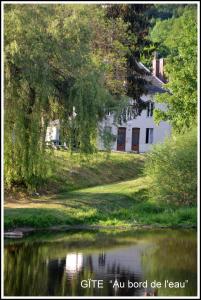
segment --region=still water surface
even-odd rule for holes
[[[52,234],[52,233],[35,234],[19,240],[5,239],[4,262],[4,295],[9,296],[129,296],[143,296],[149,293],[161,296],[197,296],[197,273],[196,232],[192,230],[164,230],[146,231],[139,230],[115,232],[107,231],[103,232],[85,231]],[[99,283],[102,288],[98,288],[97,281],[91,281],[91,286],[86,287],[89,279],[94,280],[102,280]],[[155,288],[150,286],[151,282],[160,282],[162,287]],[[129,281],[135,283],[136,287],[127,286]],[[169,286],[169,282],[173,282],[174,287]]]

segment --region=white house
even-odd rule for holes
[[[128,121],[122,124],[116,124],[114,121],[114,114],[111,112],[108,113],[99,125],[100,131],[105,129],[112,133],[116,138],[111,147],[112,150],[115,151],[135,152],[142,153],[149,151],[154,144],[160,143],[164,141],[165,137],[169,136],[171,132],[171,126],[166,122],[161,121],[158,125],[154,122],[153,115],[153,111],[156,107],[161,110],[165,110],[166,108],[164,104],[155,103],[154,98],[157,93],[162,93],[166,92],[163,87],[164,80],[163,77],[163,59],[158,59],[155,57],[153,61],[153,74],[146,75],[147,85],[148,93],[142,96],[141,100],[147,103],[147,107],[142,111],[140,115],[135,118]],[[59,144],[59,121],[57,120],[52,122],[48,128],[46,137],[46,141],[53,141]],[[105,149],[104,145],[103,140],[100,135],[97,142],[99,151]],[[143,64],[139,63],[139,67],[144,69],[149,72],[149,71]]]
[[[153,110],[156,109],[165,110],[166,108],[164,104],[155,103],[154,96],[158,93],[164,93],[166,92],[163,87],[164,80],[163,71],[163,59],[159,59],[154,56],[153,65],[153,74],[146,75],[146,80],[149,82],[147,86],[148,92],[147,94],[142,96],[141,100],[147,103],[147,108],[142,111],[141,114],[134,119],[129,120],[122,124],[115,124],[114,119],[114,114],[109,112],[101,123],[100,126],[101,130],[107,129],[107,131],[111,132],[116,138],[112,146],[112,150],[129,152],[133,151],[142,153],[146,152],[150,150],[153,144],[155,144],[163,142],[166,136],[169,136],[171,132],[171,126],[166,122],[161,121],[158,125],[154,122],[153,114]],[[104,150],[104,145],[103,141],[100,137],[98,140],[98,145],[99,149]],[[139,66],[149,72],[149,71],[144,65],[140,63]]]

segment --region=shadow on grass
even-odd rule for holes
[[[78,191],[69,193],[57,194],[49,197],[43,200],[35,199],[29,200],[29,204],[59,205],[65,208],[72,208],[81,210],[85,210],[89,208],[94,208],[98,209],[105,210],[116,208],[128,208],[140,202],[145,202],[148,198],[148,194],[147,189],[142,189],[127,195],[126,193],[104,192],[92,192]]]
[[[28,204],[36,206],[32,208],[5,208],[5,228],[22,226],[45,227],[56,225],[69,224],[67,225],[80,224],[89,224],[108,221],[112,223],[124,223],[131,219],[131,211],[134,205],[145,200],[146,189],[141,189],[132,194],[132,195],[124,193],[108,192],[88,192],[84,190],[65,194],[54,195],[43,200],[35,199],[30,200]],[[41,206],[37,208],[37,204]],[[50,207],[51,205],[55,207]]]
[[[150,201],[148,196],[149,182],[148,178],[144,177],[137,178],[139,179],[114,184],[98,186],[94,188],[90,188],[46,196],[42,196],[38,198],[28,199],[28,201],[16,201],[16,206],[13,202],[11,208],[5,208],[5,228],[10,228],[22,226],[41,227],[45,227],[59,225],[77,225],[82,224],[121,225],[138,223],[145,224],[164,224],[168,225],[187,224],[196,224],[196,209],[184,207],[176,207],[162,203],[157,203]]]
[[[55,190],[57,190],[60,192],[65,192],[81,188],[96,186],[106,184],[115,183],[121,181],[125,181],[130,179],[134,179],[138,178],[143,175],[144,157],[142,156],[133,156],[131,154],[126,156],[126,159],[122,159],[122,157],[116,156],[112,156],[108,159],[103,159],[96,161],[96,160],[83,163],[81,165],[77,162],[69,164],[69,160],[65,161],[62,157],[57,157],[57,167],[47,186],[51,189],[51,185],[53,185]]]

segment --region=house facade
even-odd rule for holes
[[[147,85],[147,91],[146,95],[142,95],[141,100],[146,103],[146,109],[142,110],[140,115],[121,124],[116,124],[114,114],[115,113],[109,112],[108,113],[99,125],[100,132],[106,130],[114,136],[114,140],[111,146],[111,150],[115,151],[119,151],[143,153],[150,151],[154,144],[161,143],[165,140],[165,138],[171,134],[171,126],[166,122],[162,121],[158,124],[154,123],[153,113],[154,109],[166,110],[165,104],[156,103],[154,100],[156,94],[161,93],[166,93],[163,87],[164,80],[163,73],[163,59],[158,59],[155,57],[153,61],[153,73],[151,74],[149,70],[142,64],[140,62],[139,67],[150,73],[146,75]],[[48,142],[52,141],[57,144],[59,144],[59,120],[52,121],[47,129],[46,140]],[[99,134],[97,142],[97,146],[99,150],[105,150],[105,146],[101,134]]]
[[[115,136],[116,136],[116,139],[112,145],[111,149],[115,151],[136,152],[141,153],[148,152],[152,147],[155,144],[163,142],[166,137],[170,135],[171,131],[170,125],[166,122],[161,121],[158,125],[154,122],[153,115],[153,110],[155,106],[155,108],[164,109],[163,105],[160,105],[153,102],[153,98],[149,95],[143,97],[144,101],[149,102],[149,108],[143,110],[141,114],[134,119],[118,125],[116,125],[114,121],[114,117],[112,114],[105,117],[105,118],[100,125],[103,131],[105,128]],[[103,141],[99,136],[98,141],[98,147],[101,151],[105,149]]]
[[[163,85],[165,81],[163,73],[163,59],[159,59],[156,57],[154,57],[153,62],[153,74],[146,75],[147,85],[147,94],[142,96],[141,100],[146,103],[146,109],[142,110],[141,114],[135,118],[127,121],[121,124],[116,124],[114,118],[114,113],[108,113],[103,120],[100,125],[100,131],[106,130],[116,137],[116,138],[111,147],[112,150],[117,151],[134,152],[143,153],[150,151],[153,145],[158,143],[162,143],[165,139],[165,138],[171,134],[171,127],[168,122],[161,121],[158,125],[154,122],[153,113],[154,109],[158,109],[163,111],[167,110],[165,104],[157,103],[154,100],[156,94],[160,93],[164,93],[168,92],[164,90]],[[100,150],[104,150],[104,144],[102,139],[98,137],[98,147]],[[139,66],[149,72],[149,71],[144,65],[140,63]]]

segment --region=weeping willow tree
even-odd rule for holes
[[[40,5],[36,4],[26,5],[5,4],[4,23],[5,33],[4,40],[5,75],[4,111],[5,115],[4,138],[5,182],[7,186],[20,183],[31,189],[35,187],[45,179],[48,173],[48,152],[45,148],[45,138],[47,126],[50,120],[60,119],[63,134],[62,138],[72,144],[74,138],[80,146],[80,151],[87,153],[93,151],[96,138],[98,121],[102,118],[108,102],[119,101],[120,97],[116,96],[124,93],[123,86],[126,48],[122,40],[128,37],[125,31],[127,25],[120,19],[110,22],[104,15],[104,10],[103,6],[85,5]],[[113,61],[120,71],[122,76],[117,76],[117,68]]]
[[[31,7],[7,5],[5,13],[5,78],[5,89],[4,108],[5,110],[4,141],[5,183],[10,185],[16,182],[24,184],[29,187],[36,185],[38,181],[45,177],[46,171],[46,156],[44,144],[45,140],[44,138],[50,110],[48,100],[53,91],[53,86],[51,83],[51,71],[48,63],[48,54],[51,46],[47,36],[40,30],[45,24],[45,20],[37,9],[31,9]]]

